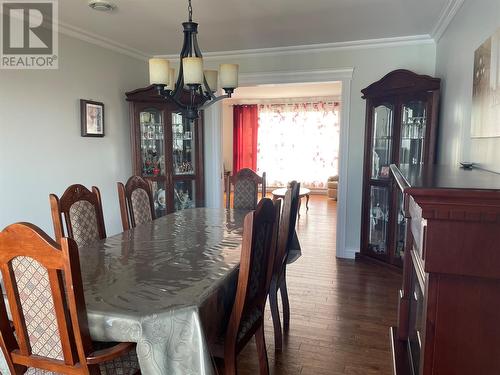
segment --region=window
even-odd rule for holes
[[[326,188],[328,176],[338,175],[339,129],[339,114],[340,106],[338,102],[317,102],[313,103],[275,104],[259,104],[259,114],[257,156],[257,173],[262,174],[265,170],[269,186],[286,186],[289,181],[294,180],[301,182],[303,187],[318,188]]]

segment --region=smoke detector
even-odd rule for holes
[[[88,4],[90,8],[91,8],[98,11],[111,11],[115,9],[116,5],[106,0],[90,0]]]

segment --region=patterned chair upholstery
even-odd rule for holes
[[[128,179],[125,185],[119,181],[117,184],[122,224],[124,231],[139,225],[149,222],[155,219],[155,212],[153,200],[153,195],[151,186],[149,182],[139,176],[133,176]]]
[[[60,243],[61,239],[65,236],[74,239],[79,248],[86,247],[99,240],[106,238],[106,233],[103,216],[100,191],[97,187],[93,186],[91,191],[79,184],[74,184],[67,188],[60,199],[54,194],[50,194],[50,202],[56,242]]]
[[[79,248],[86,247],[100,239],[99,232],[97,214],[94,206],[89,202],[84,200],[80,200],[71,205],[69,212],[69,217],[71,224],[73,234],[73,238],[77,244]]]
[[[258,176],[255,172],[247,168],[243,168],[236,175],[228,177],[227,182],[226,192],[230,192],[232,183],[234,187],[234,196],[233,207],[234,209],[253,210],[257,207],[259,184],[262,184],[262,197],[265,197],[266,193],[266,175],[264,171],[262,177]],[[226,193],[226,208],[230,208],[230,193]]]
[[[33,354],[60,360],[64,360],[60,337],[57,325],[55,311],[54,302],[52,296],[48,274],[46,269],[34,259],[27,257],[17,257],[12,260],[12,266],[16,281],[19,293],[19,297],[25,318],[26,326]]]
[[[81,276],[78,271],[78,249],[74,242],[63,239],[61,248],[40,229],[30,224],[21,223],[10,226],[0,233],[0,265],[9,267],[12,271],[12,279],[4,273],[2,289],[9,295],[9,305],[12,317],[18,314],[20,321],[24,320],[25,325],[16,325],[15,336],[7,318],[7,308],[2,297],[0,301],[0,322],[3,352],[11,365],[22,363],[27,363],[26,375],[59,375],[59,373],[42,369],[51,361],[56,360],[63,364],[75,374],[88,374],[92,367],[102,374],[117,375],[134,375],[140,373],[134,344],[121,344],[121,349],[106,357],[116,347],[116,343],[92,343],[87,330],[85,304],[81,283]],[[74,362],[65,356],[63,348],[77,347],[84,348],[86,357],[76,358]],[[66,310],[65,318],[71,327],[71,320],[76,316],[79,323],[80,332],[67,327],[58,312]],[[27,337],[28,354],[25,355],[17,349],[22,346],[19,337]],[[49,277],[49,272],[59,271],[64,278]],[[11,355],[15,350],[24,359],[17,362]],[[87,357],[91,357],[94,362],[90,362],[88,369],[82,366],[82,361],[87,362]],[[65,276],[70,274],[71,284],[67,284],[68,280]],[[98,358],[113,358],[107,362]],[[59,294],[65,301],[54,297]],[[36,362],[32,358],[32,354],[37,356]],[[17,296],[11,300],[11,295]]]
[[[136,225],[144,224],[153,220],[148,193],[142,188],[138,188],[131,193],[131,203],[132,211],[134,219]]]
[[[256,207],[258,199],[258,188],[254,181],[250,179],[240,179],[235,183],[234,192],[234,200],[233,207],[236,209],[245,209],[252,210]]]

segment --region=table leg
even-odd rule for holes
[[[308,205],[309,203],[310,196],[308,193],[306,196],[306,211],[310,210],[309,209]]]
[[[298,211],[298,217],[300,220],[300,211],[302,198],[299,197],[298,206],[297,213]]]

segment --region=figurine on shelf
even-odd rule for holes
[[[186,191],[174,189],[175,196],[176,210],[180,210],[190,208],[193,208],[192,201],[189,196],[189,193]]]
[[[194,170],[191,162],[187,161],[183,161],[182,163],[176,163],[175,165],[175,169],[176,173],[181,174],[190,174],[194,172]]]
[[[157,176],[160,172],[160,166],[158,156],[156,151],[152,150],[147,150],[147,151],[144,156],[143,174],[146,176]]]
[[[379,203],[377,203],[377,206],[372,209],[372,215],[373,225],[376,226],[382,221],[387,221],[387,219],[386,215],[382,209],[381,208]]]

